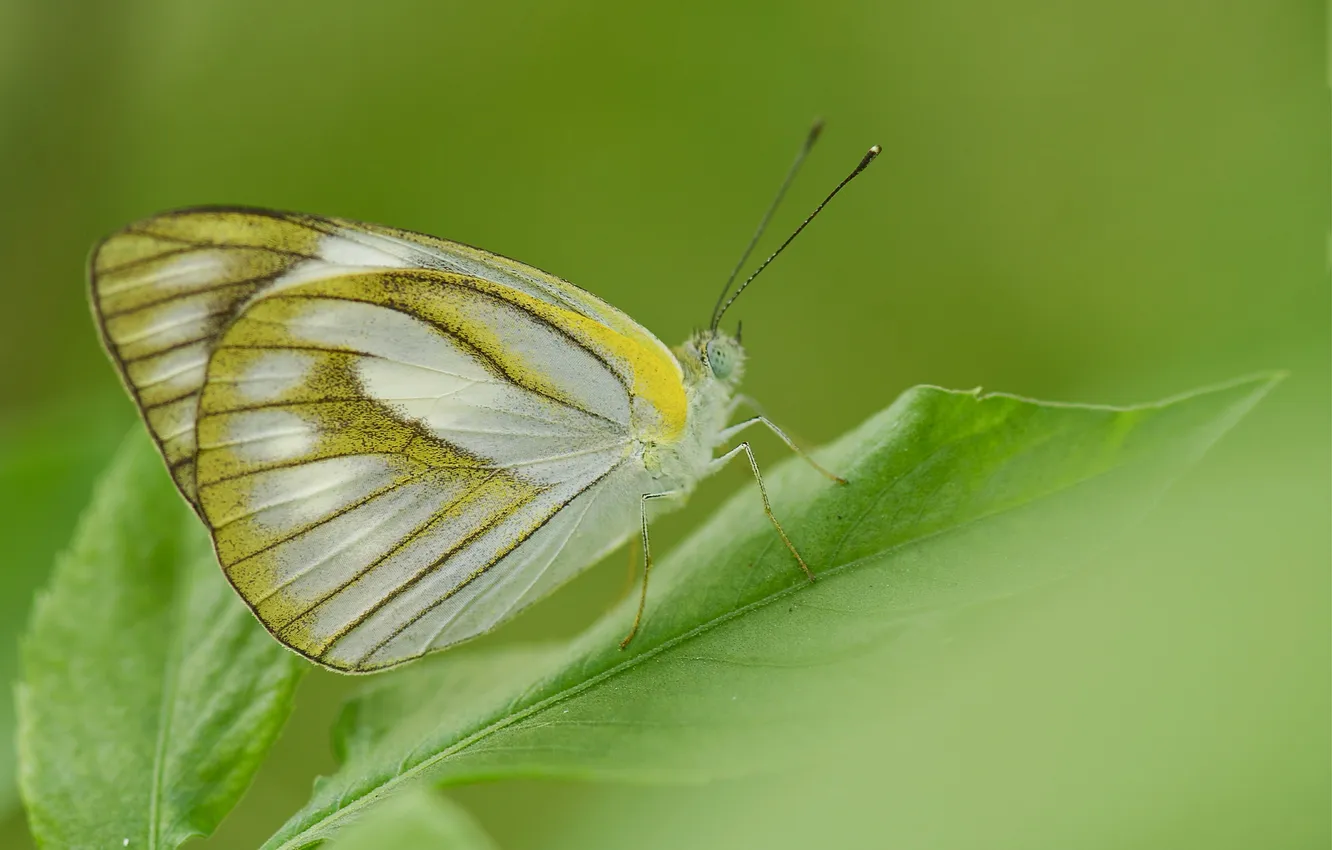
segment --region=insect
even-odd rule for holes
[[[802,570],[814,576],[773,514],[755,457],[747,441],[713,456],[748,426],[765,425],[799,453],[793,441],[761,414],[727,425],[747,399],[737,393],[746,360],[739,339],[719,327],[734,299],[879,152],[877,145],[761,267],[731,294],[731,287],[819,131],[816,124],[716,304],[709,325],[673,351],[621,311],[556,276],[466,245],[373,224],[256,209],[214,206],[168,212],[131,225],[100,242],[91,256],[90,294],[101,337],[180,490],[207,526],[226,577],[274,638],[320,665],[351,673],[387,668],[486,632],[640,533],[645,573],[630,641],[642,619],[652,558],[648,540],[649,504],[680,502],[700,479],[742,454],[753,471],[767,515]]]

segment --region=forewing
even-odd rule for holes
[[[623,468],[635,449],[629,385],[595,345],[578,340],[579,314],[563,311],[542,315],[540,306],[484,281],[444,272],[404,270],[344,275],[278,287],[247,306],[215,342],[198,411],[198,497],[224,569],[237,589],[277,638],[319,662],[350,671],[389,666],[441,645],[434,633],[441,619],[518,565],[543,556],[547,528],[566,529],[568,506]],[[495,595],[466,626],[449,631],[449,643],[493,626],[528,589]],[[595,533],[601,540],[620,539],[626,529],[605,527]]]

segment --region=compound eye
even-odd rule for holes
[[[732,366],[728,352],[724,345],[720,345],[715,339],[708,342],[706,346],[706,356],[708,364],[715,377],[719,379],[724,380],[730,376]]]

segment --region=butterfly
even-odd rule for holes
[[[240,207],[203,207],[167,212],[128,226],[98,244],[90,261],[91,301],[103,342],[183,496],[209,529],[220,566],[236,591],[275,639],[320,665],[349,673],[385,669],[487,632],[639,533],[644,547],[644,579],[630,641],[641,622],[652,561],[648,540],[649,503],[680,503],[700,479],[741,454],[749,460],[769,518],[801,568],[813,574],[773,515],[753,452],[746,441],[717,456],[715,452],[751,425],[765,425],[798,452],[794,443],[761,413],[728,425],[746,399],[737,392],[746,360],[739,337],[720,329],[721,316],[752,278],[716,309],[709,325],[674,351],[614,306],[551,274],[478,248],[403,230],[341,219]],[[817,124],[783,185],[782,193],[817,135]],[[879,153],[876,146],[824,204]]]

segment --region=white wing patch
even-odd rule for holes
[[[240,460],[257,465],[280,461],[298,460],[312,453],[318,440],[317,426],[295,412],[279,408],[253,410],[228,419],[223,442],[200,443],[200,449],[230,448]]]
[[[347,457],[332,457],[305,462],[298,465],[258,471],[246,477],[248,491],[243,503],[226,510],[210,511],[209,518],[215,530],[221,530],[242,519],[251,519],[258,528],[275,535],[296,533],[326,516],[394,483],[395,470],[386,459],[372,455],[358,455]]]
[[[217,280],[228,277],[229,257],[215,252],[187,250],[169,255],[161,262],[140,262],[100,288],[100,295],[106,298],[142,295],[144,300],[152,301],[210,289]]]
[[[237,377],[227,380],[236,386],[238,395],[243,401],[255,404],[278,402],[311,378],[316,362],[315,358],[307,352],[288,350],[273,350],[263,352],[246,365]]]

